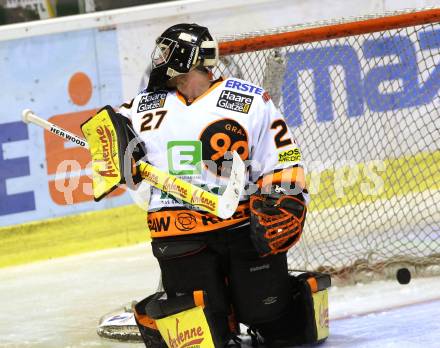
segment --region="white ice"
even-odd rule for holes
[[[78,348],[82,347],[141,348],[143,344],[115,342],[98,337],[96,331],[99,317],[132,300],[139,300],[156,290],[159,274],[157,264],[147,243],[135,246],[86,254],[2,269],[0,271],[0,347]],[[409,285],[401,285],[394,281],[384,281],[349,287],[332,287],[330,293],[330,337],[321,347],[400,347],[440,347],[440,278],[412,279]]]

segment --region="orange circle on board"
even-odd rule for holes
[[[90,99],[92,95],[92,91],[93,87],[90,79],[85,73],[81,72],[77,72],[70,78],[68,86],[68,92],[71,99],[74,104],[82,106],[86,104]]]

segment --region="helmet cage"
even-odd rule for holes
[[[151,58],[152,64],[152,68],[156,68],[164,64],[167,64],[172,56],[175,49],[177,45],[176,41],[168,38],[160,37],[156,40],[156,46],[152,53]]]

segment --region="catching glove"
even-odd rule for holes
[[[250,198],[251,224],[251,237],[256,249],[262,257],[287,251],[290,248],[299,241],[303,228],[307,209],[303,195],[301,194],[294,196],[285,195],[280,193],[272,193],[267,195],[257,194],[253,194]]]

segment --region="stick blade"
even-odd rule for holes
[[[231,217],[235,212],[239,203],[239,200],[243,192],[245,183],[246,170],[244,162],[241,159],[237,152],[233,151],[233,162],[231,171],[231,175],[227,186],[225,191],[219,198],[219,203],[218,216],[223,219]]]

